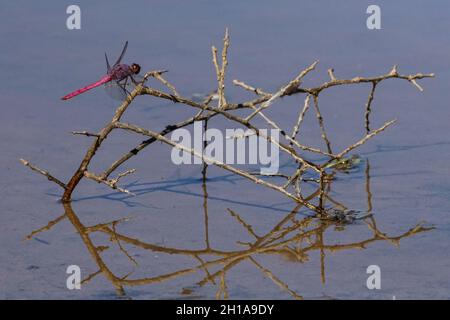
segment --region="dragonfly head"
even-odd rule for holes
[[[139,74],[139,73],[141,69],[140,65],[139,65],[135,63],[133,63],[130,67],[131,71],[135,74]]]

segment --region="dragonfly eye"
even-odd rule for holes
[[[131,69],[134,74],[138,74],[139,73],[141,69],[140,65],[139,65],[135,63],[134,62],[131,66]]]

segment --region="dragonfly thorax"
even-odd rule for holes
[[[131,66],[130,66],[126,64],[121,64],[114,66],[111,70],[109,74],[112,78],[113,79],[119,81],[124,79],[134,74],[133,70],[132,70]]]

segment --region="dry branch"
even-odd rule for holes
[[[242,88],[248,91],[250,91],[258,95],[266,96],[270,95],[270,94],[262,90],[263,89],[253,87],[241,81],[235,79],[234,81],[233,79],[233,84]]]
[[[213,46],[212,49],[213,63],[215,67],[216,75],[217,76],[218,88],[217,92],[219,96],[219,101],[218,108],[221,109],[225,108],[226,104],[225,93],[224,94],[225,86],[225,76],[226,70],[228,63],[227,57],[228,53],[228,49],[230,42],[229,36],[228,29],[226,29],[225,34],[223,41],[222,58],[221,65],[219,66],[217,54],[217,48]]]
[[[71,134],[76,135],[84,135],[88,137],[99,137],[99,135],[95,133],[93,133],[86,131],[72,131]]]
[[[186,152],[226,170],[246,178],[258,184],[263,185],[284,194],[290,198],[296,201],[300,202],[307,207],[313,210],[317,211],[317,207],[309,203],[303,201],[287,191],[281,187],[268,182],[257,178],[251,174],[247,172],[238,169],[234,167],[212,158],[207,157],[199,153],[195,150],[191,148],[186,147],[167,138],[155,132],[130,124],[117,122],[115,124],[116,128],[118,128],[130,131],[144,135],[152,137],[173,147]]]
[[[66,185],[58,179],[53,176],[48,172],[37,167],[33,165],[26,160],[22,159],[20,159],[21,163],[25,166],[30,168],[30,169],[43,175],[50,181],[54,182],[64,189],[66,189]]]
[[[375,130],[368,134],[363,138],[354,144],[348,147],[336,156],[338,157],[336,158],[341,158],[352,150],[365,143],[365,142],[373,137],[383,131],[391,125],[395,123],[396,121],[395,119],[386,123],[381,127]]]
[[[298,73],[296,77],[280,87],[276,92],[272,93],[237,80],[233,80],[234,84],[257,95],[254,99],[237,103],[228,102],[225,98],[225,76],[228,64],[228,52],[230,41],[228,30],[225,31],[220,61],[216,47],[212,46],[212,58],[217,80],[217,89],[200,102],[184,97],[179,93],[175,86],[162,76],[168,70],[156,70],[147,72],[142,82],[138,83],[128,96],[116,110],[111,120],[97,133],[85,131],[73,131],[72,134],[93,137],[93,142],[86,152],[84,157],[68,182],[64,183],[46,171],[39,168],[22,159],[24,165],[46,177],[64,189],[62,202],[70,202],[74,191],[82,179],[86,178],[105,185],[115,190],[129,194],[133,192],[118,186],[119,179],[135,171],[130,170],[120,174],[114,179],[109,178],[123,164],[156,141],[160,141],[201,158],[219,167],[246,178],[253,182],[275,190],[318,213],[322,210],[321,206],[315,206],[309,201],[319,196],[320,204],[324,199],[324,193],[315,193],[313,198],[301,194],[301,182],[306,181],[315,181],[322,184],[331,178],[325,172],[330,162],[342,158],[347,154],[390,126],[395,121],[390,121],[377,130],[370,131],[369,119],[377,85],[386,79],[401,79],[409,82],[421,91],[423,90],[418,81],[435,75],[419,73],[408,75],[399,74],[395,65],[387,74],[375,77],[356,77],[349,79],[337,79],[332,68],[328,70],[329,80],[316,87],[303,87],[304,78],[318,66],[316,61]],[[297,167],[293,173],[280,173],[276,175],[288,179],[284,185],[278,185],[267,180],[271,177],[258,178],[256,174],[246,172],[214,159],[206,159],[204,155],[176,143],[165,136],[173,131],[190,125],[197,121],[209,121],[216,117],[223,117],[235,124],[244,126],[260,137],[275,145],[295,162]],[[325,130],[324,119],[319,108],[320,93],[329,88],[342,85],[372,84],[366,104],[365,120],[366,136],[337,154],[333,153],[328,134]],[[122,117],[137,96],[147,95],[192,107],[196,114],[180,122],[167,125],[164,130],[157,132],[121,122]],[[99,175],[89,171],[89,165],[99,149],[112,131],[117,129],[123,129],[141,134],[149,137],[117,159]],[[262,111],[272,106],[277,99],[297,94],[306,94],[303,106],[295,117],[296,121],[293,128],[282,128]],[[308,111],[311,97],[313,101],[314,109],[320,128],[322,137],[326,146],[326,150],[310,147],[299,142],[300,127]],[[267,135],[251,121],[257,114],[271,127],[279,130],[288,144],[278,141]],[[146,84],[150,77],[162,83],[168,92],[155,89]],[[308,153],[326,156],[325,164],[308,160]],[[234,110],[246,110],[250,113],[245,116],[237,116]],[[216,93],[219,98],[218,106],[210,106]],[[315,175],[312,177],[302,177],[307,173]],[[295,192],[287,191],[292,186]]]
[[[131,195],[135,195],[135,194],[126,189],[119,187],[117,184],[121,176],[119,174],[118,178],[114,179],[104,179],[88,171],[84,171],[84,176],[89,179],[90,179],[99,183],[102,183],[114,190]]]

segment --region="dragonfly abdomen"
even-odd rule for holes
[[[94,83],[90,84],[71,93],[63,97],[62,96],[62,100],[67,100],[72,98],[87,91],[99,86],[112,80],[112,76],[110,75],[106,75],[98,81]]]

